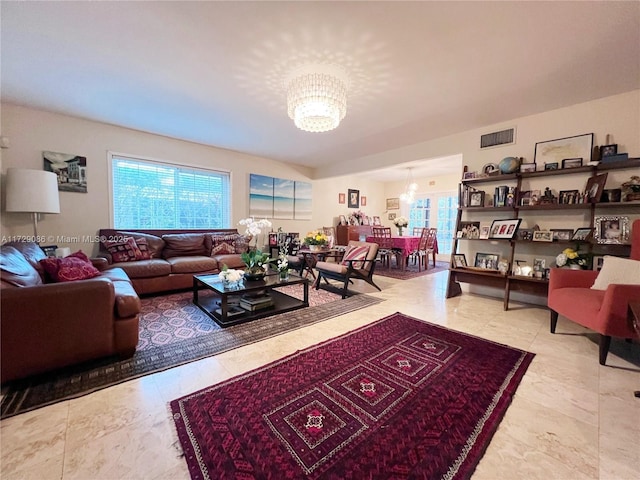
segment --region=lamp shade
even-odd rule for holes
[[[6,197],[6,212],[59,213],[60,209],[57,179],[57,175],[52,172],[37,170],[13,168],[7,170],[5,187]]]

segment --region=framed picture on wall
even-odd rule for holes
[[[363,207],[367,205],[367,197],[365,196],[361,196],[360,201],[361,206]]]
[[[339,193],[338,202],[340,204],[345,204],[346,202],[346,194],[344,193]]]
[[[386,201],[386,209],[388,210],[392,210],[399,209],[400,207],[400,203],[399,198],[387,198]]]
[[[352,189],[348,189],[348,208],[359,208],[360,206],[360,195],[359,190]]]

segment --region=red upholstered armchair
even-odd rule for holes
[[[551,269],[548,294],[548,305],[551,315],[550,329],[551,333],[555,333],[559,314],[600,334],[599,347],[599,364],[605,364],[612,337],[631,338],[638,338],[638,334],[631,325],[628,319],[628,300],[640,298],[640,285],[618,284],[611,284],[604,290],[596,290],[591,288],[599,273],[595,271],[562,269]],[[640,261],[640,220],[636,220],[632,227],[632,240],[631,259]]]

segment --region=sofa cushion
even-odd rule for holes
[[[144,254],[143,245],[146,240],[146,245],[151,258],[162,258],[162,252],[165,247],[165,241],[161,238],[157,236],[149,234],[135,232],[123,231],[120,234],[133,237],[138,245],[140,249]]]
[[[43,281],[39,273],[15,247],[4,245],[0,249],[0,277],[2,281],[18,287],[25,287],[43,284]]]
[[[125,237],[121,239],[107,240],[102,242],[104,246],[111,256],[114,263],[117,263],[135,261],[142,258],[142,253],[133,237]]]
[[[148,260],[143,260],[132,262],[113,263],[110,268],[120,268],[125,271],[125,272],[129,278],[148,278],[162,276],[168,276],[171,272],[171,266],[166,260],[153,258]]]
[[[81,250],[63,258],[46,258],[40,261],[46,272],[53,282],[68,282],[92,278],[99,275],[100,271],[96,268]]]
[[[246,268],[246,264],[242,259],[240,254],[227,254],[225,255],[217,255],[213,257],[217,262],[220,269],[222,269],[225,265],[229,268],[235,269],[236,268],[242,269]]]
[[[591,288],[597,290],[606,290],[610,284],[621,284],[640,285],[640,261],[612,256],[604,256],[602,268],[599,273],[592,287]]]
[[[218,263],[216,259],[206,256],[188,256],[186,257],[175,257],[167,259],[167,261],[171,267],[171,273],[176,274],[181,274],[198,273],[218,270]]]
[[[171,234],[163,235],[162,238],[166,244],[162,254],[165,259],[182,256],[207,255],[204,244],[204,239],[205,235],[202,233],[189,233],[187,234]]]

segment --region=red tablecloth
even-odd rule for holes
[[[391,235],[393,249],[394,248],[401,249],[402,253],[402,268],[404,268],[406,258],[408,257],[410,253],[418,249],[421,236],[403,236]],[[435,267],[435,256],[438,251],[437,238],[434,244],[433,262]],[[372,236],[367,236],[365,241],[372,243],[376,243],[376,237]]]

